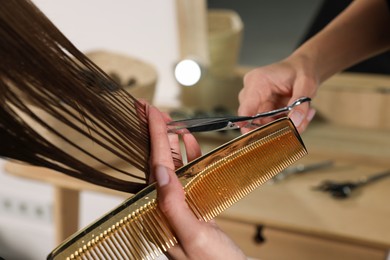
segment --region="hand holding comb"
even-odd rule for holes
[[[95,184],[136,194],[93,224],[76,234],[51,254],[50,259],[84,258],[88,259],[140,259],[158,255],[177,243],[174,233],[159,210],[154,183],[146,187],[146,181],[149,177],[149,132],[144,106],[119,86],[71,44],[45,16],[29,1],[10,0],[3,3],[0,12],[0,93],[1,105],[0,134],[3,141],[0,151],[0,156],[52,169]],[[305,154],[307,154],[299,135],[289,119],[283,118],[228,143],[177,170],[185,191],[187,203],[198,219],[208,221]],[[118,158],[115,162],[105,160],[91,150],[80,145],[80,140],[90,140],[96,147],[104,149]],[[58,128],[52,126],[47,118],[60,121],[64,127]],[[58,140],[69,145],[69,150],[60,148],[57,144]],[[126,171],[130,164],[140,172],[136,174]],[[69,132],[77,133],[78,137],[73,139]],[[88,164],[80,155],[94,162]]]
[[[258,129],[241,136],[178,169],[176,173],[184,189],[186,201],[193,213],[199,220],[208,221],[214,218],[226,209],[306,154],[306,150],[295,128],[290,120],[285,117]],[[126,201],[86,228],[75,234],[52,252],[48,259],[143,259],[154,258],[165,252],[178,243],[174,232],[169,225],[164,215],[159,208],[155,184],[152,184]]]

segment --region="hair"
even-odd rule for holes
[[[145,106],[127,92],[73,45],[31,1],[9,0],[2,2],[0,10],[0,100],[1,104],[0,115],[0,156],[6,158],[46,167],[95,184],[120,191],[135,193],[145,187],[149,172],[149,135]]]

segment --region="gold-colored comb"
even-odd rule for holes
[[[178,169],[177,173],[185,191],[187,203],[194,213],[200,220],[209,221],[262,184],[308,153],[298,133],[289,118],[282,118],[267,125],[237,138],[217,148],[209,153]],[[49,255],[48,259],[153,259],[178,243],[172,230],[157,205],[158,201],[155,185],[152,184],[137,194],[125,201],[119,206],[86,228],[78,232],[58,247]]]

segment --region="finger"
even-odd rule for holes
[[[181,152],[180,143],[178,136],[170,135],[168,135],[169,143],[170,141],[171,150],[171,154],[174,165],[174,169],[177,169],[183,166],[184,162],[183,161],[183,157]]]
[[[253,115],[262,112],[269,110],[274,108],[274,104],[270,101],[272,97],[273,93],[272,89],[277,89],[277,87],[273,82],[269,80],[266,74],[264,74],[264,69],[257,68],[245,74],[243,81],[244,86],[239,95],[239,104],[238,115],[247,116]]]
[[[173,161],[175,170],[176,169],[180,167],[183,166],[183,160],[180,145],[179,135],[173,134],[168,134],[168,138],[171,149],[171,154]]]
[[[305,130],[315,114],[315,110],[314,109],[310,107],[310,103],[306,102],[296,107],[290,112],[288,116],[292,121],[297,129],[299,133],[301,133]],[[293,97],[290,101],[291,103],[300,97]]]
[[[181,150],[179,135],[173,134],[169,134],[168,137],[172,152],[172,155],[175,168],[176,169],[182,166],[183,166],[183,160]],[[164,119],[165,123],[171,122],[173,120],[172,119],[168,113],[162,112],[162,115]]]
[[[251,101],[248,102],[256,102],[258,105],[256,111],[249,115],[251,115],[252,116],[256,114],[274,110],[275,109],[282,107],[278,104],[283,103],[283,97],[275,96],[269,96],[266,100],[262,101]],[[240,127],[241,133],[245,134],[246,133],[254,129],[259,127],[271,122],[277,118],[278,117],[264,117],[253,120],[250,124],[244,124]]]
[[[241,116],[245,116],[252,115],[256,114],[258,110],[259,98],[257,95],[248,95],[248,90],[244,88],[240,91],[239,96],[239,102],[238,115]]]
[[[154,106],[150,106],[148,110],[148,118],[150,138],[151,142],[151,156],[150,161],[152,171],[158,164],[168,168],[173,170],[174,166],[171,153],[171,147],[169,141],[165,123],[162,114]],[[150,179],[150,181],[154,181],[153,170]]]
[[[193,135],[191,134],[186,134],[184,135],[183,136],[183,140],[186,151],[187,161],[189,162],[201,156],[201,149],[197,141]]]
[[[289,105],[299,98],[304,97],[309,97],[313,99],[316,94],[318,83],[313,79],[305,77],[299,77],[295,83],[293,89],[292,97],[289,99]],[[297,129],[303,131],[301,130],[305,129],[308,123],[313,117],[315,112],[310,109],[310,102],[307,102],[300,105],[293,109],[289,115]]]
[[[307,115],[301,124],[297,129],[299,133],[303,133],[306,129],[309,124],[315,115],[316,111],[315,109],[311,108],[310,108],[308,113]]]
[[[251,131],[253,129],[248,127],[244,127],[240,129],[241,133],[244,134],[245,134]]]
[[[141,117],[147,116],[148,114],[148,109],[150,105],[146,100],[142,99],[138,99],[136,103],[135,104],[135,108],[137,115],[139,115]]]
[[[192,239],[201,229],[201,223],[195,216],[186,203],[184,191],[182,186],[174,172],[170,169],[162,166],[157,166],[155,171],[157,182],[158,204],[161,211],[165,216],[181,245],[184,246],[192,241]]]
[[[243,82],[243,87],[239,93],[238,98],[239,102],[238,115],[241,116],[245,116],[252,115],[256,113],[258,109],[259,99],[258,86],[257,82],[252,79],[252,72],[248,72],[244,77]]]
[[[174,134],[171,134],[169,135],[168,136],[169,141],[172,151],[179,156],[181,161],[180,143],[179,136]],[[161,113],[161,114],[165,123],[172,121],[171,117],[166,113],[162,112]]]

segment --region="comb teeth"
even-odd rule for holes
[[[297,160],[307,153],[306,152],[295,137],[295,133],[289,128],[285,127],[261,139],[231,153],[222,160],[220,160],[202,170],[197,177],[194,178],[185,186],[187,202],[198,218],[208,221],[214,218],[228,208]],[[271,149],[261,149],[265,146],[272,147]],[[289,151],[288,155],[284,151]]]
[[[297,132],[289,119],[282,119],[232,141],[181,168],[177,172],[184,187],[187,203],[198,218],[207,221],[213,218],[284,169],[306,154],[306,150]],[[154,259],[173,246],[178,243],[168,223],[157,206],[157,195],[154,185],[151,185],[131,198],[90,226],[76,234],[62,245],[52,252],[47,259]]]
[[[66,257],[67,260],[78,259],[154,259],[168,249],[178,243],[177,242],[171,230],[163,216],[157,207],[156,200],[152,200],[146,204],[114,224],[93,238]]]

